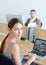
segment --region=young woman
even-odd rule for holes
[[[8,23],[8,26],[9,32],[7,36],[5,38],[2,43],[1,49],[1,53],[6,56],[12,59],[15,65],[29,65],[36,59],[36,55],[35,54],[31,54],[33,55],[28,59],[29,60],[25,63],[20,62],[23,60],[23,56],[25,55],[29,55],[29,51],[27,51],[23,53],[21,52],[17,43],[16,44],[16,40],[20,39],[23,31],[23,26],[22,22],[18,19],[16,18],[11,19]]]

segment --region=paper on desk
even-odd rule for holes
[[[36,28],[38,25],[37,26],[36,22],[32,22],[34,23],[30,23],[29,22],[28,27],[32,28]]]

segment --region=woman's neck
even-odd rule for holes
[[[8,40],[12,42],[16,42],[16,38],[10,35],[8,36]]]

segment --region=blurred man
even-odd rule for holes
[[[34,28],[41,27],[41,23],[39,19],[37,18],[36,14],[36,10],[32,9],[31,11],[30,9],[30,18],[28,18],[25,24],[25,26],[28,26],[28,39],[31,41],[33,41],[34,29]]]

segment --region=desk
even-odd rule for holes
[[[43,58],[39,60],[37,59],[34,61],[36,64],[41,65],[46,65],[46,56],[43,57]],[[30,56],[27,56],[23,58],[27,59],[30,58],[28,57]]]
[[[46,30],[44,29],[36,28],[34,31],[36,38],[44,40],[46,40]]]
[[[19,46],[21,51],[23,52],[27,50],[32,50],[34,45],[35,44],[28,41],[24,41],[20,40],[16,42]]]
[[[30,49],[28,50],[32,50],[34,45],[33,43],[29,42],[21,41],[17,41],[17,42],[19,45],[21,51],[24,52],[24,51]],[[40,65],[46,65],[46,56],[44,57],[43,58],[39,60],[35,60],[34,62]],[[24,58],[28,59],[30,57],[28,56],[24,57]]]

